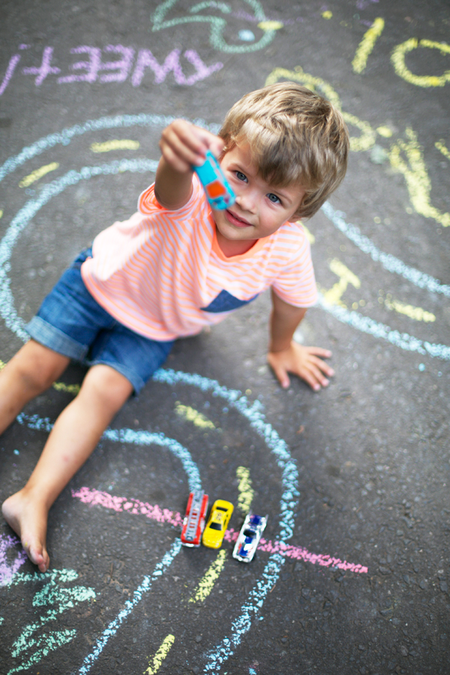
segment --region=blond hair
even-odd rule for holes
[[[293,82],[279,82],[250,93],[241,98],[228,112],[219,135],[225,142],[227,151],[237,144],[248,143],[251,149],[252,159],[257,165],[262,178],[273,185],[282,187],[297,183],[306,193],[295,217],[312,217],[341,182],[346,172],[349,147],[348,133],[342,115],[328,100],[306,88]]]

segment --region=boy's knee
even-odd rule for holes
[[[55,381],[64,371],[69,363],[70,359],[32,340],[30,340],[13,358],[10,363],[16,378],[20,378],[24,386],[35,394],[41,393],[50,387]]]
[[[133,387],[129,380],[123,375],[111,367],[103,364],[100,364],[92,367],[88,372],[83,383],[80,393],[88,396],[93,395],[97,401],[101,401],[105,406],[112,410],[118,410],[126,401],[132,393]]]

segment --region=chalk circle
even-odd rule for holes
[[[285,442],[265,419],[260,402],[250,403],[240,391],[227,389],[217,382],[198,375],[160,369],[154,374],[153,381],[174,386],[179,383],[197,387],[202,391],[223,399],[244,417],[254,431],[262,438],[281,471],[282,492],[276,539],[283,548],[292,536],[295,524],[294,510],[298,503],[298,473],[296,465]],[[22,340],[28,339],[23,320],[16,311],[9,278],[10,260],[13,248],[19,237],[36,213],[54,197],[58,196],[68,187],[98,175],[115,175],[125,172],[152,172],[156,170],[157,162],[149,159],[119,160],[97,166],[83,167],[80,171],[73,170],[45,185],[37,197],[28,201],[13,218],[0,244],[0,313],[7,327]],[[221,642],[204,655],[207,661],[204,672],[214,671],[233,654],[244,634],[249,631],[254,620],[259,615],[265,599],[277,580],[285,560],[279,553],[272,553],[265,565],[264,569],[231,625],[229,633]],[[0,180],[31,158],[58,144],[68,145],[75,136],[101,129],[131,126],[137,124],[144,126],[167,126],[168,117],[139,115],[110,118],[106,118],[67,129],[60,134],[53,134],[22,150],[19,155],[7,161],[0,169]],[[135,593],[135,598],[140,598],[151,586],[152,581],[162,575],[180,549],[179,536],[157,565],[152,577],[146,577]],[[115,634],[112,625],[119,627],[127,613],[122,611],[103,634],[93,651],[85,660],[80,673],[87,673],[106,643]],[[195,467],[188,476],[191,487],[200,485],[200,477]],[[119,439],[125,443],[130,429],[117,430]],[[49,423],[48,421],[35,418],[34,423]],[[272,514],[272,521],[277,522],[277,516]],[[130,605],[129,612],[133,609],[134,605]]]

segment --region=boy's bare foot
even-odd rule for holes
[[[46,507],[31,497],[24,488],[7,499],[2,506],[2,512],[5,519],[10,526],[21,539],[22,544],[28,556],[33,563],[38,566],[40,572],[45,572],[49,566],[50,559],[46,549],[46,536],[48,512]]]

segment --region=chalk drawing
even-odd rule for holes
[[[439,141],[435,143],[435,147],[449,160],[450,160],[450,152],[448,148],[445,145],[443,141]]]
[[[184,405],[179,402],[176,402],[175,407],[175,411],[177,415],[188,421],[193,423],[196,426],[203,429],[216,429],[214,423],[201,413],[189,406]]]
[[[52,385],[55,390],[59,391],[63,391],[69,393],[73,395],[77,395],[79,393],[80,389],[80,385],[68,385],[64,383],[60,382],[56,382]]]
[[[318,300],[318,304],[337,319],[353,328],[379,339],[382,339],[406,351],[415,352],[444,360],[450,360],[450,347],[442,344],[431,343],[425,340],[419,339],[406,333],[401,333],[397,330],[393,330],[389,326],[373,320],[354,311],[350,311],[345,308],[338,305],[333,305],[325,302],[322,295],[319,293]]]
[[[244,516],[249,512],[254,495],[254,491],[252,487],[252,482],[250,476],[250,469],[239,465],[236,470],[236,475],[239,480],[238,489],[239,494],[238,501],[238,508]]]
[[[11,654],[13,658],[22,658],[21,663],[9,670],[7,675],[26,670],[40,662],[48,653],[57,649],[72,641],[77,635],[77,630],[58,630],[42,633],[41,630],[47,623],[55,621],[63,613],[74,608],[79,603],[95,600],[96,595],[94,589],[89,587],[79,586],[68,588],[62,587],[61,584],[71,582],[78,578],[78,574],[73,570],[59,570],[55,569],[44,573],[18,574],[9,582],[7,586],[15,586],[22,583],[45,582],[42,588],[34,594],[32,604],[34,608],[43,608],[50,607],[39,618],[26,626],[12,645]]]
[[[22,69],[23,74],[27,74],[36,75],[35,82],[35,86],[40,86],[49,74],[57,74],[61,72],[59,68],[51,66],[51,62],[53,55],[53,47],[45,47],[43,51],[42,61],[40,67],[27,67]]]
[[[10,584],[13,578],[20,568],[27,561],[27,556],[24,550],[14,550],[20,542],[16,536],[10,535],[0,534],[0,587]]]
[[[130,614],[143,597],[152,587],[153,583],[159,579],[170,566],[176,555],[180,552],[181,543],[178,537],[170,549],[156,565],[152,574],[145,576],[142,582],[134,592],[132,600],[126,601],[124,609],[120,611],[116,618],[110,623],[97,640],[93,650],[84,660],[82,665],[78,672],[80,675],[84,675],[90,671],[95,662],[102,652],[109,640],[115,636],[121,625]]]
[[[0,86],[0,96],[3,94],[20,60],[21,55],[15,55],[11,57],[11,58],[8,64],[4,77]]]
[[[118,139],[114,140],[108,141],[101,143],[92,143],[90,147],[91,151],[95,153],[100,153],[109,152],[115,150],[122,150],[124,149],[135,150],[139,149],[140,145],[139,141],[137,141],[126,139]]]
[[[250,630],[252,622],[257,618],[262,619],[258,615],[268,594],[274,587],[279,577],[283,565],[285,561],[283,557],[277,554],[273,554],[265,567],[263,573],[249,594],[246,602],[242,605],[239,617],[232,622],[230,634],[226,637],[213,649],[208,651],[205,656],[207,661],[204,673],[217,672],[220,667],[234,652],[239,645],[244,635]]]
[[[246,42],[251,42],[255,40],[256,39],[254,33],[250,30],[240,30],[238,34],[239,39]]]
[[[442,284],[436,279],[427,274],[408,266],[399,259],[392,255],[379,250],[368,237],[362,234],[357,226],[346,222],[346,215],[344,212],[334,209],[330,202],[326,202],[321,209],[322,211],[338,230],[342,233],[363,252],[367,254],[376,262],[380,262],[383,267],[390,272],[401,276],[419,288],[435,293],[450,297],[450,286]]]
[[[404,175],[411,201],[416,211],[425,217],[434,219],[437,222],[445,227],[450,226],[450,213],[442,213],[430,204],[430,200],[431,184],[416,133],[412,128],[406,128],[405,133],[407,140],[401,139],[391,146],[389,156],[392,167]]]
[[[263,32],[262,38],[253,44],[237,45],[230,44],[225,41],[223,33],[228,24],[226,19],[217,15],[199,14],[205,9],[217,9],[225,15],[231,14],[231,9],[227,3],[210,2],[197,4],[192,7],[189,14],[181,17],[168,18],[172,9],[178,4],[180,0],[167,0],[161,3],[152,16],[153,26],[152,31],[168,29],[178,25],[201,22],[210,25],[209,42],[214,49],[228,53],[246,53],[263,49],[271,43],[275,37],[279,22],[275,28],[273,22],[268,22],[261,4],[258,0],[242,0],[253,10],[254,16]]]
[[[282,553],[295,556],[295,552],[286,542],[292,537],[295,525],[294,510],[298,502],[298,478],[297,469],[286,444],[265,420],[259,400],[249,404],[247,397],[236,390],[229,390],[215,381],[197,375],[168,370],[157,370],[153,378],[155,382],[174,386],[179,383],[194,386],[204,392],[227,400],[227,405],[236,409],[265,442],[280,468],[283,490],[280,501],[279,528],[277,541],[270,544],[272,551],[267,548],[270,556],[261,577],[257,580],[238,616],[232,623],[229,635],[207,654],[206,673],[227,659],[234,651],[259,614],[267,594],[275,585],[286,556]],[[92,651],[85,659],[79,673],[84,675],[90,670],[110,639],[114,637],[123,622],[156,580],[171,564],[181,548],[178,534],[175,542],[151,575],[147,575],[134,593],[133,598],[109,625],[98,639]],[[158,444],[176,453],[181,460],[188,476],[191,490],[199,471],[187,451],[177,442],[162,435],[140,430],[122,429],[118,430],[108,429],[103,438],[122,443],[132,443],[149,445]],[[28,417],[23,414],[17,418],[20,423],[48,432],[51,428],[51,421],[36,415]],[[121,498],[105,502],[112,504],[111,508],[132,512],[141,505],[130,499]],[[337,559],[310,554],[312,561],[338,567]],[[143,515],[156,513],[146,505],[146,511]],[[367,571],[361,566],[354,566],[354,571]],[[304,560],[307,556],[299,550],[298,555]],[[85,488],[83,492],[84,500],[89,499]],[[178,516],[167,516],[178,522]],[[94,503],[99,498],[95,494]]]
[[[382,18],[376,18],[372,25],[365,34],[355,54],[352,64],[354,72],[359,73],[363,72],[366,68],[367,60],[373,50],[375,43],[380,36],[384,28],[385,23]]]
[[[203,576],[194,592],[193,596],[189,600],[190,603],[203,602],[210,594],[219,576],[223,569],[227,556],[227,551],[223,549],[218,552],[216,560],[211,565]]]
[[[344,307],[346,306],[341,299],[349,284],[359,289],[361,285],[359,278],[353,273],[339,260],[335,258],[329,264],[330,270],[339,277],[339,281],[332,288],[325,292],[323,292],[323,297],[325,302],[331,304],[338,304]]]
[[[99,491],[94,488],[83,487],[76,491],[72,491],[72,497],[79,500],[83,503],[133,515],[144,516],[160,523],[167,523],[177,528],[181,528],[183,517],[179,512],[173,512],[167,509],[163,509],[158,505],[152,505],[133,498],[114,496],[107,492]],[[262,538],[259,545],[258,550],[271,553],[275,552],[285,557],[302,560],[313,564],[360,573],[367,573],[368,569],[363,565],[341,560],[328,554],[316,554],[309,551],[305,548],[292,545],[281,544],[277,540],[273,542]],[[224,540],[232,543],[236,541],[239,532],[230,527],[225,534]],[[32,428],[40,428],[32,418],[26,420],[21,417],[20,422],[26,424]]]
[[[446,70],[442,75],[436,76],[419,76],[412,73],[405,64],[405,56],[409,53],[419,48],[434,49],[439,50],[442,56],[450,55],[450,45],[444,42],[437,42],[425,39],[411,38],[393,49],[391,56],[391,61],[397,75],[411,84],[417,86],[426,88],[433,87],[444,87],[450,80],[450,70]]]
[[[71,64],[71,70],[77,72],[66,75],[60,75],[56,80],[59,85],[65,85],[73,83],[92,83],[96,82],[104,84],[125,82],[129,77],[132,86],[139,87],[148,68],[154,72],[154,83],[158,84],[163,82],[171,71],[177,84],[190,86],[220,70],[224,65],[219,61],[208,67],[194,49],[188,49],[183,52],[183,56],[190,65],[194,67],[195,72],[187,77],[184,73],[180,59],[182,53],[180,49],[175,49],[170,52],[162,65],[158,61],[148,49],[140,49],[135,59],[135,49],[121,45],[107,45],[104,49],[83,45],[71,49],[70,54],[86,54],[88,59]],[[36,75],[34,85],[40,87],[49,75],[59,75],[62,69],[51,66],[51,61],[53,57],[53,47],[44,47],[42,61],[39,67],[26,67],[21,70],[23,75]],[[0,96],[4,93],[15,71],[21,55],[14,55],[11,59],[0,88]],[[124,56],[121,60],[102,62],[102,51],[120,53]],[[109,74],[99,74],[107,70]]]
[[[168,523],[176,527],[182,527],[183,518],[180,513],[171,511],[167,509],[161,509],[158,505],[154,505],[132,498],[113,496],[109,493],[100,491],[86,487],[83,487],[76,491],[72,491],[72,497],[78,499],[83,503],[92,506],[100,506],[107,509],[111,509],[117,512],[126,512],[133,515],[139,514],[156,521],[160,523]]]
[[[271,30],[279,30],[283,27],[283,23],[279,21],[270,20],[266,20],[258,23],[257,26],[261,29],[266,31]]]
[[[172,71],[176,82],[181,85],[192,85],[196,82],[209,76],[223,67],[222,63],[218,62],[208,67],[203,62],[195,50],[189,49],[184,52],[184,56],[195,68],[197,72],[187,78],[183,72],[179,61],[181,52],[181,49],[174,49],[166,58],[162,67],[158,62],[153,55],[150,50],[142,49],[138,55],[135,70],[132,76],[131,81],[132,85],[136,87],[140,85],[143,78],[146,68],[150,68],[155,74],[155,83],[158,84],[164,81],[168,73]]]
[[[394,311],[407,316],[411,319],[417,321],[422,321],[427,323],[436,321],[436,316],[430,312],[426,311],[422,308],[413,306],[399,301],[393,298],[391,294],[387,293],[385,299],[380,295],[379,300],[380,304],[384,304],[389,310]]]
[[[20,183],[19,182],[19,187],[23,188],[28,187],[32,184],[37,181],[44,176],[53,171],[59,168],[59,163],[55,162],[51,163],[41,167],[22,179]]]
[[[144,675],[155,675],[161,666],[163,662],[167,656],[175,640],[175,636],[171,634],[168,634],[154,656],[151,660],[152,661],[151,666],[149,660],[149,667],[144,671]]]

